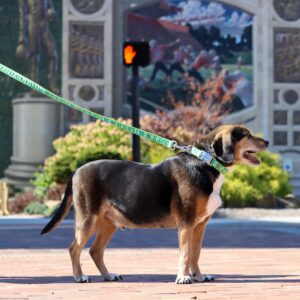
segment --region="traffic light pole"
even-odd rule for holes
[[[123,64],[127,67],[132,67],[132,87],[131,85],[132,93],[132,125],[137,128],[141,127],[139,121],[140,115],[139,90],[139,68],[140,66],[144,67],[150,64],[150,47],[148,42],[144,41],[127,41],[123,43]],[[138,162],[140,161],[140,138],[136,135],[132,135],[132,155],[133,161]]]
[[[137,128],[141,127],[139,121],[140,117],[140,106],[138,89],[139,81],[139,67],[137,66],[133,66],[132,69],[132,125]],[[132,151],[133,161],[138,162],[140,161],[140,140],[139,136],[135,135],[132,135]]]

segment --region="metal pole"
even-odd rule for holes
[[[139,120],[140,116],[140,111],[139,94],[138,89],[139,75],[139,71],[138,66],[133,66],[132,69],[132,125],[137,128],[141,127],[140,126]],[[139,136],[135,135],[132,135],[132,151],[133,161],[138,162],[140,161],[140,140]]]

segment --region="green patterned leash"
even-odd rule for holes
[[[229,170],[220,163],[208,153],[193,146],[179,146],[176,141],[167,139],[157,135],[120,122],[112,118],[107,117],[93,112],[78,105],[55,94],[48,90],[26,77],[20,74],[4,65],[0,63],[0,72],[12,78],[17,81],[42,94],[71,108],[93,117],[103,122],[111,124],[120,129],[129,133],[137,135],[143,138],[166,147],[172,150],[179,149],[187,152],[197,157],[213,167],[223,174],[227,173]]]

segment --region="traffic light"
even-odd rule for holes
[[[123,45],[123,64],[128,67],[135,66],[135,67],[140,66],[144,67],[150,64],[150,50],[149,43],[145,41],[125,41]]]

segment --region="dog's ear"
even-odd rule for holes
[[[234,159],[234,149],[231,135],[230,133],[226,133],[228,134],[221,135],[217,137],[216,138],[212,145],[216,155],[218,159],[225,163],[231,163]]]

